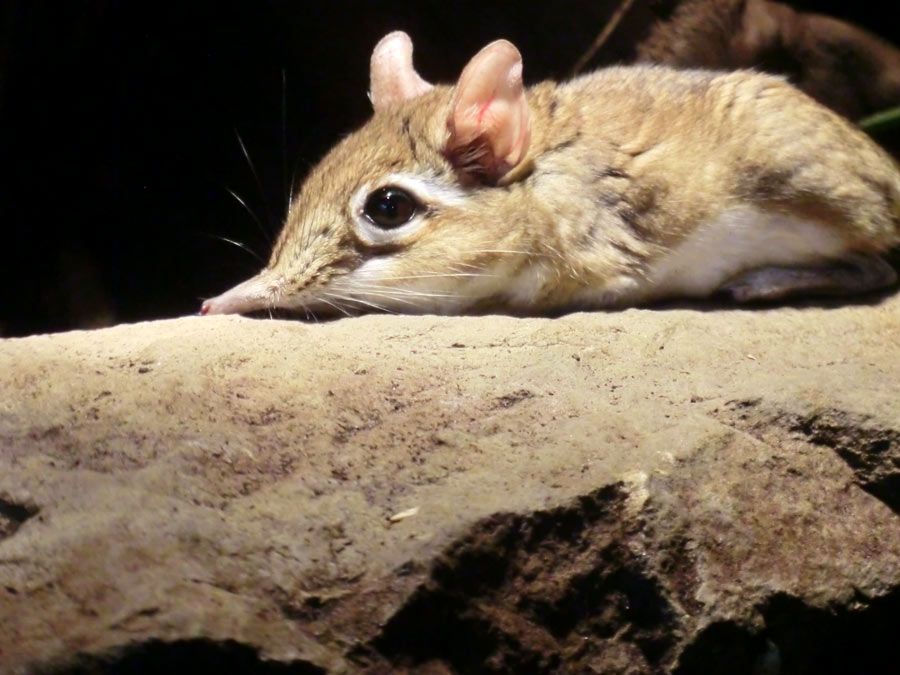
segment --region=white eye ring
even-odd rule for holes
[[[393,174],[385,177],[376,184],[368,183],[362,186],[354,195],[350,203],[350,208],[353,215],[353,224],[357,235],[364,244],[372,246],[387,245],[400,243],[425,225],[428,214],[438,207],[454,205],[462,201],[462,193],[444,186],[436,185],[419,177],[406,174]],[[421,206],[405,224],[386,229],[375,224],[365,213],[365,205],[370,195],[381,189],[395,187],[409,194]]]

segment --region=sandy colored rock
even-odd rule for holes
[[[370,316],[320,324],[227,317],[188,318],[0,342],[0,672],[165,672],[217,662],[228,672],[386,672],[808,673],[862,671],[893,651],[894,620],[900,610],[900,296],[854,305],[740,309],[709,307],[633,310],[545,319]]]

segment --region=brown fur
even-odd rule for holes
[[[786,75],[792,83],[825,105],[852,119],[857,119],[900,103],[900,50],[874,35],[848,23],[819,14],[799,12],[784,4],[765,0],[682,0],[669,19],[656,24],[647,38],[638,47],[638,58],[643,61],[682,67],[725,69],[755,68]]]

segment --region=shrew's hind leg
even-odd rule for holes
[[[818,266],[800,267],[769,266],[751,269],[732,278],[720,288],[738,302],[767,301],[802,295],[849,295],[873,291],[887,287],[895,283],[897,279],[897,271],[881,257],[875,254],[855,253],[838,260],[828,261]]]

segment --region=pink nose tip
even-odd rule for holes
[[[210,301],[208,300],[202,303],[200,311],[200,315],[205,315],[209,312],[210,308]]]

